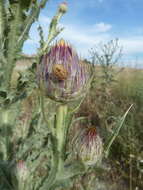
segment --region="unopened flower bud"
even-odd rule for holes
[[[68,6],[67,8],[67,4],[68,3],[64,2],[60,4],[59,7],[59,12],[63,13],[63,14],[67,12]]]
[[[81,61],[80,61],[76,52],[72,47],[71,45],[70,45],[62,39],[61,40],[51,47],[50,51],[46,54],[42,56],[41,61],[39,65],[37,70],[37,74],[40,86],[40,88],[44,91],[45,95],[57,101],[68,101],[79,98],[84,95],[86,91],[86,87],[90,77],[90,67],[85,64],[81,64]]]
[[[28,173],[28,169],[25,162],[23,160],[19,160],[16,166],[16,174],[18,179],[22,182],[23,182],[27,179],[29,171]]]
[[[82,129],[77,135],[74,139],[73,142],[73,149],[74,153],[78,155],[78,157],[82,160],[85,165],[93,165],[97,163],[99,161],[101,161],[102,157],[103,149],[103,145],[102,140],[97,132],[95,127],[89,127],[91,128]]]

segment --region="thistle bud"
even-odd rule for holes
[[[68,101],[72,100],[76,98],[76,99],[84,95],[86,91],[86,87],[89,79],[90,78],[89,69],[90,67],[85,64],[81,64],[81,61],[80,61],[76,52],[72,47],[71,45],[70,45],[62,39],[53,45],[48,53],[42,56],[41,61],[38,67],[38,74],[39,84],[40,88],[44,91],[45,95],[57,101]]]
[[[67,12],[68,6],[67,8],[67,4],[68,3],[64,2],[60,4],[59,7],[59,12],[63,13],[63,14]]]
[[[89,127],[91,128],[82,129],[77,135],[74,139],[73,142],[73,149],[74,153],[78,155],[78,157],[82,160],[85,165],[93,165],[97,163],[99,161],[101,161],[103,149],[103,145],[102,140],[97,132],[95,127]]]
[[[17,177],[20,182],[25,182],[25,181],[27,178],[29,171],[28,173],[28,169],[25,162],[23,160],[19,160],[16,166],[16,173]]]

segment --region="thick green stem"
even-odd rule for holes
[[[52,161],[51,171],[48,178],[45,182],[43,186],[39,189],[42,190],[50,190],[51,186],[55,183],[57,175],[61,172],[62,172],[63,168],[63,167],[64,149],[66,137],[67,123],[66,121],[67,119],[68,108],[67,105],[60,105],[57,110],[55,126],[54,126],[56,131],[55,134],[52,135],[51,140],[53,152]]]
[[[4,144],[5,148],[3,152],[4,156],[3,154],[3,159],[6,160],[8,160],[9,155],[8,157],[9,144],[9,140],[8,131],[9,120],[10,110],[6,109],[3,109],[1,115],[1,127],[3,128],[4,136]]]
[[[15,125],[16,117],[18,112],[13,108],[15,107],[6,106],[8,107],[1,108],[0,111],[0,129],[1,133],[0,137],[0,141],[2,145],[2,149],[1,151],[3,155],[3,159],[4,161],[8,161],[11,160],[11,159],[13,155],[13,151],[11,150],[12,146],[11,142],[12,138],[12,130]]]
[[[0,0],[0,40],[4,40],[3,39],[5,28],[6,20],[5,9],[5,5],[4,7],[5,3],[5,0]]]
[[[3,69],[5,64],[5,56],[4,58],[5,52],[5,43],[6,45],[5,41],[7,40],[7,17],[6,13],[5,0],[0,0],[0,69]],[[2,84],[2,81],[1,82]]]
[[[57,139],[52,135],[51,135],[52,151],[52,157],[51,166],[51,170],[48,177],[44,183],[43,186],[38,189],[39,190],[49,190],[51,186],[55,183],[56,179],[56,177],[58,169],[59,159],[57,158],[59,158],[57,150]]]
[[[60,171],[63,167],[64,151],[63,153],[64,149],[64,145],[66,138],[66,128],[67,130],[66,121],[68,108],[67,105],[63,105],[59,106],[59,107],[57,111],[56,126],[56,133],[57,143],[58,141],[57,149],[59,153],[59,169]]]
[[[20,29],[22,21],[22,13],[21,4],[18,2],[16,2],[11,5],[13,15],[13,19],[10,23],[10,31],[8,37],[8,41],[7,58],[7,64],[5,66],[5,75],[4,86],[8,89],[10,86],[11,78],[14,66],[15,66],[15,60],[17,55],[16,55],[18,51],[18,47],[16,46],[18,37],[20,32]]]

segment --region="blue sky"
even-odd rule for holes
[[[143,65],[143,4],[143,0],[67,0],[68,6],[68,11],[61,20],[60,24],[65,28],[63,32],[59,35],[59,38],[62,37],[71,42],[77,50],[81,57],[89,57],[89,50],[93,47],[101,42],[106,43],[112,39],[119,38],[119,44],[123,47],[123,51],[122,62],[130,62],[130,64],[134,63]],[[62,2],[62,0],[49,0],[46,6],[42,11],[39,18],[39,22],[37,22],[32,26],[30,33],[30,38],[26,41],[24,45],[23,52],[27,54],[35,54],[38,46],[39,37],[38,35],[37,28],[39,23],[43,28],[45,36],[46,38],[48,31],[48,27],[50,20],[54,14],[57,8],[58,4]]]

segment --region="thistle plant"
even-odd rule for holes
[[[52,163],[51,170],[49,176],[45,182],[44,188],[50,187],[51,188],[56,185],[57,182],[61,184],[63,180],[68,179],[68,180],[76,175],[81,172],[81,168],[84,172],[84,165],[79,162],[79,167],[75,168],[69,163],[69,167],[66,166],[67,159],[68,161],[66,150],[66,144],[71,123],[73,115],[75,111],[74,107],[78,107],[81,101],[85,96],[86,93],[89,88],[90,82],[92,76],[92,72],[91,72],[89,67],[85,65],[80,61],[76,52],[69,43],[62,39],[52,45],[48,53],[44,54],[41,58],[40,62],[37,67],[37,78],[40,92],[41,96],[41,102],[48,98],[53,101],[53,105],[57,107],[56,113],[55,111],[55,116],[51,122],[47,121],[47,125],[48,125],[51,137],[51,144],[53,147]],[[44,115],[46,110],[43,108],[43,102],[42,104],[41,109]]]
[[[101,66],[101,73],[99,77],[102,79],[102,85],[105,90],[113,83],[116,82],[115,76],[121,71],[116,71],[115,67],[116,67],[118,62],[121,57],[122,53],[122,48],[120,47],[118,39],[114,39],[105,44],[100,43],[99,45],[92,48],[90,52],[92,59],[93,63],[99,66]]]
[[[12,86],[11,81],[12,75],[16,64],[16,60],[21,56],[21,50],[24,42],[28,37],[29,30],[33,22],[37,19],[41,9],[45,6],[47,0],[36,1],[30,0],[23,1],[12,0],[6,1],[0,2],[0,66],[0,120],[0,189],[13,190],[53,190],[57,188],[67,187],[71,186],[74,178],[79,175],[82,175],[88,172],[88,168],[92,165],[96,165],[101,160],[104,155],[103,143],[101,138],[94,127],[85,129],[74,138],[73,145],[79,158],[75,160],[73,149],[68,149],[69,134],[74,122],[83,118],[75,118],[75,114],[83,100],[90,87],[91,82],[93,78],[93,67],[82,62],[79,58],[74,48],[67,42],[63,39],[53,43],[53,41],[63,29],[58,27],[59,20],[67,10],[67,3],[60,3],[58,9],[49,26],[49,32],[46,40],[44,40],[43,31],[39,25],[40,45],[35,59],[36,65],[36,69],[34,64],[25,71],[21,72],[16,82],[16,87]],[[25,108],[26,116],[23,112],[23,101],[31,98],[29,109]],[[108,153],[110,147],[121,127],[121,124],[116,133],[111,139],[105,149]]]

